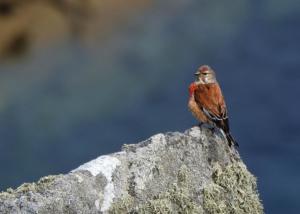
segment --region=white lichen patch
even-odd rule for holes
[[[84,170],[86,170],[90,172],[93,176],[97,176],[100,172],[107,178],[110,177],[111,180],[111,176],[116,167],[117,166],[121,163],[120,162],[117,158],[110,156],[104,155],[106,156],[101,156],[96,159],[95,159],[80,166],[76,169],[71,172],[74,172]]]
[[[107,183],[104,189],[103,200],[101,208],[101,211],[106,213],[109,210],[110,206],[113,201],[114,197],[114,185],[112,181],[112,175],[117,166],[121,164],[120,160],[115,157],[111,156],[100,156],[98,158],[87,163],[82,165],[76,169],[71,172],[74,172],[84,170],[86,170],[90,172],[93,176],[97,176],[100,173],[104,175],[107,181]],[[96,204],[99,204],[96,199],[95,205]],[[96,205],[96,209],[98,207],[99,210],[99,206]]]

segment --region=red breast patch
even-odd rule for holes
[[[195,83],[191,83],[189,87],[189,95],[192,96],[193,95],[195,90],[197,89],[197,85]]]

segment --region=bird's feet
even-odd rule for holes
[[[198,122],[198,126],[200,129],[204,127],[205,128],[210,130],[212,134],[215,133],[216,129],[216,127],[214,125],[200,122],[199,124]]]
[[[216,127],[212,126],[207,128],[209,129],[212,133],[214,133],[216,129],[214,128]]]

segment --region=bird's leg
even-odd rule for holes
[[[214,125],[210,124],[209,124],[208,128],[211,132],[212,134],[216,131],[216,127]]]
[[[198,127],[202,128],[201,127],[203,126],[208,129],[212,131],[216,130],[215,129],[215,128],[212,124],[201,122],[199,122],[198,125]]]

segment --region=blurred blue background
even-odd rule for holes
[[[215,69],[224,92],[229,110],[232,133],[240,144],[239,150],[250,171],[257,176],[260,194],[267,214],[299,213],[300,208],[299,197],[300,131],[299,95],[300,89],[300,5],[297,1],[261,0],[231,0],[227,1],[189,0],[143,1],[131,0],[124,4],[121,0],[104,1],[105,8],[94,0],[73,4],[65,0],[53,1],[31,4],[3,1],[0,5],[0,138],[0,190],[10,187],[16,187],[22,183],[36,181],[39,177],[50,174],[66,173],[79,165],[100,155],[118,151],[123,143],[135,143],[159,132],[184,131],[197,123],[187,109],[187,87],[194,78],[193,74],[200,64],[209,64]]]

